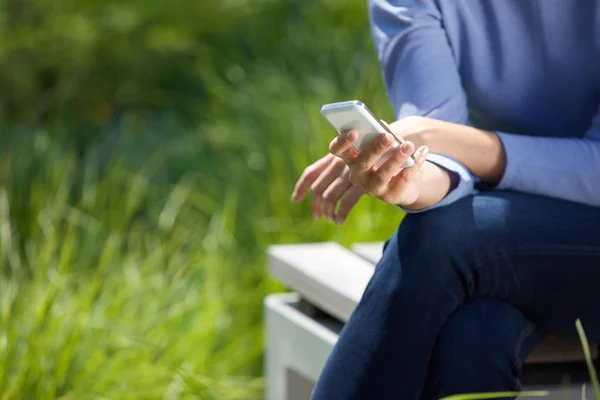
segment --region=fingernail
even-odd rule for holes
[[[381,140],[381,145],[385,147],[386,146],[390,145],[392,142],[392,140],[391,135],[387,134],[384,134],[383,138]]]
[[[297,193],[295,192],[293,192],[290,198],[291,201],[296,201],[297,195]]]
[[[356,132],[354,130],[350,130],[352,131],[348,132],[347,137],[348,140],[354,140],[356,137]]]
[[[409,143],[404,143],[401,148],[401,149],[402,154],[406,154],[405,155],[410,153],[410,147]]]
[[[428,154],[429,150],[427,146],[423,146],[421,149],[420,154],[422,156],[426,156]]]

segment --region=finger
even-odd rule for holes
[[[354,206],[365,192],[358,186],[352,186],[345,194],[340,203],[339,209],[336,214],[335,220],[337,224],[342,224],[346,219],[349,213]]]
[[[394,150],[388,160],[378,168],[373,174],[367,186],[367,192],[375,196],[384,191],[391,179],[401,171],[403,165],[413,152],[414,150],[414,145],[410,142],[406,142],[398,148]]]
[[[346,166],[344,162],[337,158],[333,158],[328,167],[324,170],[311,187],[311,206],[314,218],[317,219],[321,218],[323,211],[323,201],[322,197],[324,192],[337,177],[340,176]]]
[[[370,171],[380,157],[387,152],[394,142],[394,139],[392,135],[387,133],[381,135],[375,140],[363,149],[361,150],[351,167],[353,173],[362,173]]]
[[[415,164],[419,167],[422,166],[425,162],[427,158],[429,151],[428,146],[424,145],[418,148],[414,155],[415,160]]]
[[[311,186],[319,176],[329,165],[334,158],[334,155],[328,154],[323,157],[317,161],[306,168],[299,179],[296,184],[292,195],[290,200],[297,202],[301,201],[306,195]]]
[[[408,181],[412,180],[426,160],[429,151],[427,146],[422,146],[414,153],[415,163],[412,167],[406,168],[402,172],[402,176],[404,180]]]
[[[358,153],[353,146],[359,136],[355,130],[350,130],[350,131],[343,133],[339,135],[331,141],[329,148],[330,153],[342,159],[345,163],[349,165],[353,163]]]
[[[428,150],[427,146],[421,146],[415,154],[415,164],[411,167],[404,169],[392,179],[388,186],[388,192],[393,193],[398,193],[403,190],[406,184],[414,179],[419,170],[426,160],[428,154]]]
[[[335,222],[336,207],[338,202],[343,196],[344,194],[352,185],[349,180],[349,170],[347,167],[342,174],[332,182],[332,183],[323,194],[324,208],[324,212],[326,216],[330,222]]]
[[[330,215],[334,212],[335,205],[328,202],[323,199],[322,200],[322,215],[326,217],[328,219],[327,220],[331,221]]]

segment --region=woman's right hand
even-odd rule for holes
[[[342,224],[353,207],[364,193],[362,189],[352,184],[349,179],[350,170],[343,160],[330,153],[306,168],[296,184],[290,200],[296,202],[303,201],[310,189],[311,195],[311,206],[314,218],[319,219],[323,216],[327,217],[329,221],[338,224]]]

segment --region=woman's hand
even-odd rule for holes
[[[324,215],[332,222],[339,224],[343,223],[353,207],[364,193],[362,189],[352,184],[349,179],[349,175],[350,169],[341,159],[336,157],[332,154],[328,154],[306,168],[296,184],[291,200],[297,202],[303,200],[310,190],[311,192],[311,206],[314,218],[319,219]]]
[[[394,150],[387,160],[379,165],[378,161],[390,150],[395,139],[391,134],[383,134],[359,153],[352,146],[358,137],[355,131],[349,131],[348,133],[340,135],[333,140],[330,145],[330,153],[340,158],[349,168],[349,178],[350,182],[361,188],[368,194],[389,203],[406,207],[410,207],[419,201],[422,195],[423,183],[421,171],[429,151],[426,146],[422,146],[414,153],[415,165],[406,169],[401,167],[414,151],[414,146],[412,142],[406,142]]]
[[[330,143],[330,153],[306,168],[297,183],[291,198],[295,202],[301,201],[311,191],[311,206],[314,218],[319,219],[324,215],[332,222],[339,224],[343,223],[351,210],[365,192],[388,203],[399,205],[410,210],[419,210],[435,204],[445,197],[451,186],[450,174],[444,169],[426,161],[428,146],[422,146],[414,153],[416,164],[409,168],[400,168],[414,150],[413,142],[408,142],[394,150],[385,162],[379,159],[392,147],[392,137],[383,135],[359,153],[351,146],[356,140],[356,133],[351,131],[346,134],[339,135]],[[395,132],[399,127],[395,123],[389,126]]]

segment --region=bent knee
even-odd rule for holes
[[[478,299],[467,302],[451,315],[438,335],[432,360],[441,368],[461,366],[465,369],[477,368],[478,365],[493,363],[502,363],[514,365],[520,364],[522,358],[528,354],[539,342],[541,336],[532,323],[518,309],[504,302],[488,299]]]
[[[437,337],[430,363],[424,399],[435,399],[460,393],[503,391],[519,390],[520,384],[522,359],[541,341],[541,335],[522,313],[508,304],[493,300],[479,299],[467,303],[457,310],[448,320]]]

